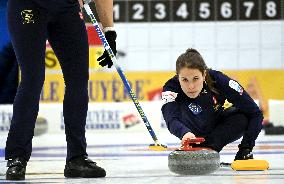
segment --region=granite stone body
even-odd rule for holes
[[[212,173],[220,168],[220,157],[219,153],[213,150],[208,150],[188,151],[184,151],[178,150],[170,153],[168,157],[168,166],[171,172],[182,175],[204,175]]]
[[[47,133],[48,129],[48,123],[46,119],[41,117],[38,117],[36,120],[34,131],[34,136],[37,136]]]

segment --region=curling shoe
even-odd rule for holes
[[[18,158],[9,159],[7,163],[7,166],[8,168],[6,172],[6,180],[25,180],[25,176],[27,161],[24,159],[20,157],[16,157]]]
[[[66,163],[64,171],[64,176],[67,178],[74,178],[78,177],[85,178],[94,178],[105,177],[106,175],[106,171],[102,168],[98,166],[97,166],[96,162],[94,162],[91,160],[86,157],[88,156],[80,156],[72,159]]]
[[[238,151],[236,155],[234,160],[244,160],[253,159],[253,155],[251,149],[242,149]]]

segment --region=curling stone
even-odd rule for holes
[[[177,150],[170,153],[168,157],[168,166],[170,171],[177,174],[184,175],[204,175],[212,173],[220,168],[220,157],[219,153],[209,148],[201,147],[194,147],[191,145],[195,144],[199,144],[205,141],[205,139],[200,137],[199,138],[193,139],[187,139],[181,147]]]
[[[48,129],[48,123],[46,119],[42,117],[38,117],[36,120],[34,132],[34,136],[38,136],[46,133]]]

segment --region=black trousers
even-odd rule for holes
[[[205,136],[205,142],[204,142],[197,146],[200,146],[209,147],[218,152],[222,150],[224,146],[237,140],[243,136],[246,129],[248,125],[248,119],[244,114],[237,111],[233,111],[231,112],[225,113],[221,116],[218,119],[218,123],[219,122],[213,131],[209,134]]]
[[[65,93],[63,105],[63,110],[67,147],[67,159],[81,155],[87,155],[86,150],[85,127],[88,104],[88,91],[87,89],[89,76],[88,69],[88,59],[89,59],[87,34],[84,22],[79,15],[80,8],[77,1],[63,0],[59,0],[9,0],[7,9],[8,27],[12,42],[21,71],[21,79],[13,105],[13,116],[6,144],[5,155],[5,159],[20,157],[29,160],[31,154],[35,123],[39,108],[39,101],[40,95],[45,78],[45,54],[46,42],[47,38],[60,62],[64,77],[65,85]]]

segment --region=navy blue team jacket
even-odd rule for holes
[[[179,83],[177,75],[166,82],[163,88],[163,94],[167,93],[171,96],[166,95],[162,95],[164,103],[162,107],[162,113],[168,128],[171,133],[181,139],[185,133],[190,132],[194,133],[197,136],[204,136],[208,134],[217,126],[218,118],[224,111],[223,105],[226,99],[240,112],[241,112],[247,116],[249,123],[247,129],[244,133],[242,142],[251,146],[252,148],[255,144],[255,141],[262,127],[263,114],[257,105],[244,89],[238,83],[219,71],[209,70],[209,74],[214,82],[214,87],[218,90],[218,94],[215,93],[209,90],[208,86],[204,82],[204,86],[198,97],[191,99],[183,92]]]

